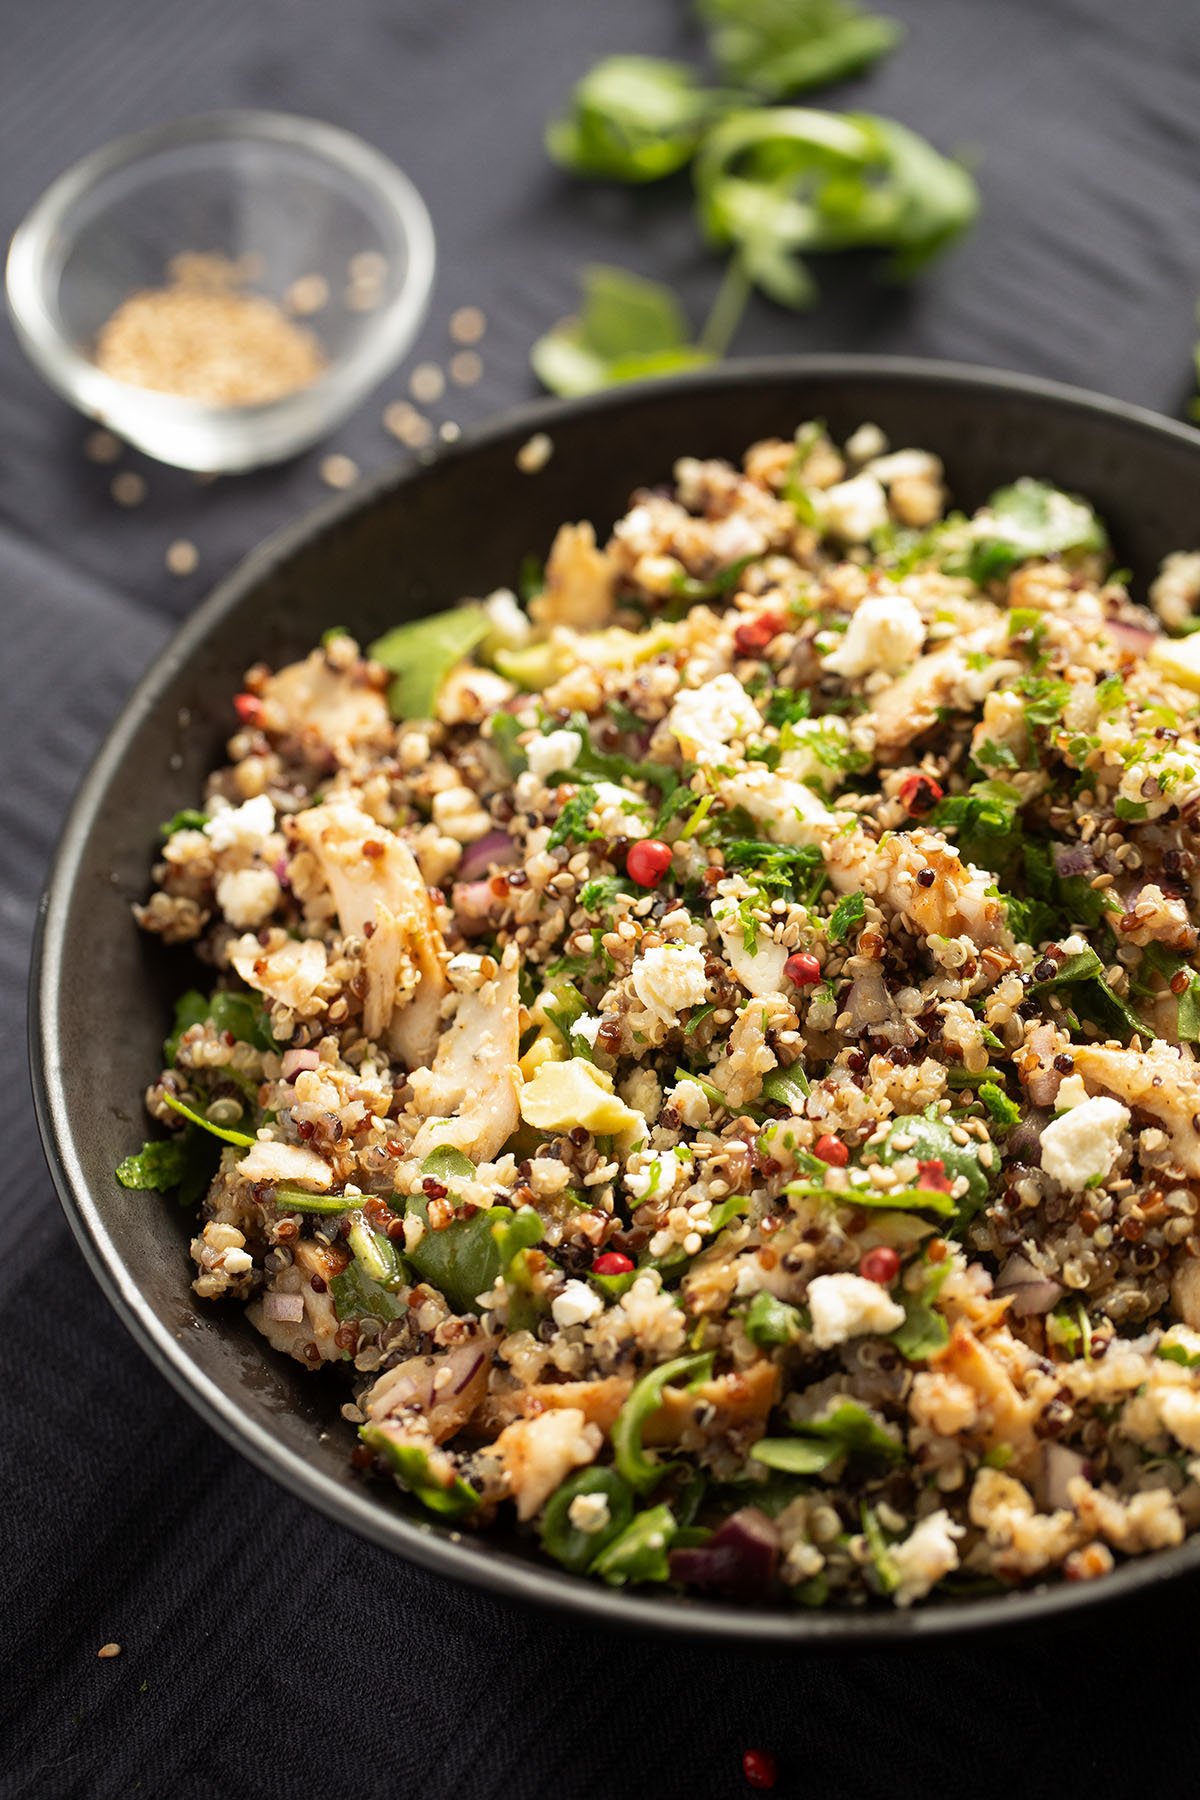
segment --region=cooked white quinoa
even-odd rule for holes
[[[947,515],[941,465],[865,426],[840,451],[817,425],[724,462],[680,460],[669,488],[639,493],[602,547],[590,525],[563,525],[526,611],[505,589],[375,646],[389,671],[335,631],[303,663],[248,673],[227,765],[210,778],[203,812],[173,820],[140,923],[172,943],[190,943],[214,971],[214,995],[183,1000],[151,1115],[174,1135],[121,1165],[127,1185],[169,1186],[203,1199],[193,1253],[202,1300],[244,1303],[274,1349],[313,1367],[343,1367],[363,1468],[387,1469],[435,1511],[473,1526],[513,1516],[553,1557],[614,1584],[659,1581],[742,1600],[898,1605],[1060,1576],[1089,1580],[1200,1525],[1200,638],[1185,634],[1200,590],[1200,556],[1171,557],[1150,597],[1157,617],[1109,575],[1105,538],[1087,505],[1030,480],[973,516]]]

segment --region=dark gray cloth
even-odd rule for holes
[[[70,791],[133,679],[204,588],[265,533],[321,497],[317,452],[288,467],[212,488],[129,457],[150,482],[146,505],[123,512],[107,496],[111,473],[82,459],[83,424],[48,393],[0,331],[0,615],[3,625],[0,935],[7,1154],[0,1189],[0,1457],[5,1508],[0,1577],[0,1793],[21,1797],[436,1796],[737,1796],[742,1750],[763,1744],[780,1758],[780,1794],[839,1797],[1014,1790],[1030,1796],[1194,1791],[1189,1682],[1196,1583],[1089,1616],[1056,1633],[856,1656],[756,1654],[604,1634],[434,1580],[325,1523],[251,1470],[194,1418],[126,1338],[68,1239],[35,1138],[20,1017],[35,899]],[[439,233],[440,279],[417,355],[444,362],[449,311],[476,302],[488,311],[484,381],[432,409],[465,424],[532,394],[527,347],[573,300],[578,265],[605,259],[676,281],[698,321],[718,278],[689,221],[685,181],[638,195],[570,184],[542,156],[542,123],[598,52],[699,50],[682,0],[339,0],[9,0],[0,10],[0,226],[6,235],[49,178],[106,137],[160,118],[232,104],[267,104],[354,127],[394,156],[424,189]],[[836,99],[894,115],[977,161],[984,215],[975,234],[911,290],[883,287],[858,266],[823,271],[823,304],[801,318],[755,303],[742,326],[741,350],[854,349],[938,355],[1047,373],[1177,413],[1188,397],[1200,239],[1200,59],[1192,7],[1175,0],[896,0],[910,35],[886,66]],[[404,392],[399,376],[338,435],[337,446],[372,468],[396,453],[379,424],[384,399]],[[180,535],[199,545],[200,570],[183,582],[164,573],[164,547]],[[95,1660],[107,1639],[125,1646],[117,1661]]]

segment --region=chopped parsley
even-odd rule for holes
[[[865,915],[865,894],[860,891],[855,893],[846,895],[839,899],[830,917],[827,929],[829,941],[836,944],[842,942],[854,927],[861,922]]]

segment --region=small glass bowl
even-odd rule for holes
[[[16,331],[28,355],[49,383],[72,404],[154,458],[191,470],[228,473],[278,461],[307,448],[347,416],[409,350],[425,314],[435,269],[434,234],[426,207],[410,181],[383,155],[343,129],[291,115],[245,110],[186,119],[117,140],[76,164],[47,189],[13,237],[7,264],[7,296]],[[318,337],[327,367],[310,385],[278,399],[246,406],[212,404],[132,385],[103,372],[90,358],[98,332],[122,301],[138,290],[164,286],[173,257],[213,251],[253,272],[246,289],[284,303],[294,283],[315,276],[298,291],[310,301],[325,283],[329,297],[320,309],[297,319]]]

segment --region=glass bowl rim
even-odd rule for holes
[[[119,136],[84,156],[56,177],[35,202],[13,233],[6,265],[6,292],[12,322],[29,357],[49,383],[82,412],[120,429],[120,417],[134,402],[145,418],[157,418],[165,429],[175,419],[218,428],[227,421],[243,428],[268,419],[276,430],[285,429],[293,414],[298,437],[309,437],[314,416],[344,412],[348,396],[363,397],[384,377],[410,346],[424,315],[433,282],[436,260],[434,233],[427,207],[415,185],[385,154],[344,128],[300,115],[246,107],[188,116]],[[338,168],[385,203],[404,239],[409,266],[397,292],[388,303],[368,315],[359,343],[333,360],[317,379],[295,393],[254,405],[232,407],[137,387],[106,374],[69,341],[44,298],[43,276],[49,251],[67,210],[108,175],[184,144],[231,140],[241,137],[302,149]]]

